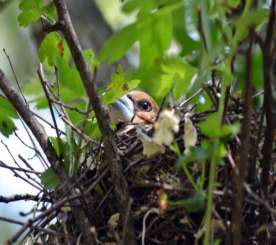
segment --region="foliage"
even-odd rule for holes
[[[197,113],[213,112],[197,126],[202,138],[200,145],[195,145],[197,136],[196,132],[190,151],[180,151],[175,140],[173,140],[175,130],[169,130],[171,138],[169,148],[177,157],[176,170],[185,175],[191,184],[193,189],[190,197],[178,200],[171,198],[168,202],[169,206],[184,208],[190,213],[196,213],[205,209],[205,245],[209,244],[213,202],[213,190],[217,184],[215,174],[218,167],[225,164],[228,151],[227,144],[241,132],[240,117],[226,122],[225,115],[230,94],[238,100],[243,98],[248,71],[245,54],[255,33],[258,37],[262,37],[268,22],[270,10],[266,1],[259,1],[181,0],[129,0],[123,2],[122,11],[126,14],[135,14],[135,21],[130,23],[114,34],[104,43],[98,55],[91,49],[83,50],[83,55],[93,76],[103,63],[114,64],[136,48],[138,52],[139,62],[138,66],[124,71],[120,65],[113,74],[107,86],[97,87],[101,102],[106,106],[114,102],[129,91],[138,88],[147,91],[160,103],[166,97],[165,106],[169,106],[171,100],[177,106],[184,101],[187,108]],[[35,77],[24,88],[24,92],[29,94],[38,109],[47,108],[52,103],[57,114],[64,115],[67,123],[66,138],[61,138],[58,132],[56,137],[50,138],[50,143],[69,177],[73,178],[80,166],[79,160],[83,158],[87,150],[84,146],[85,139],[97,140],[101,137],[96,118],[87,97],[86,90],[78,69],[74,63],[67,43],[59,31],[47,33],[41,43],[38,52],[39,60],[44,67],[46,80],[41,82]],[[20,0],[18,21],[21,26],[26,27],[42,19],[48,24],[55,24],[57,20],[56,10],[53,2],[38,0]],[[0,132],[7,137],[16,130],[13,120],[19,117],[7,98],[0,97]],[[252,83],[256,94],[264,89],[263,68],[263,49],[254,42],[252,56]],[[54,189],[62,182],[53,167],[49,167],[41,175],[41,183],[48,190]],[[190,172],[193,166],[198,166],[200,174],[195,178]],[[214,89],[217,101],[208,92],[208,85]],[[262,102],[258,101],[254,104],[254,110],[260,110]],[[208,182],[206,186],[207,164],[210,169]],[[45,90],[51,94],[45,97]],[[166,152],[160,143],[162,153]]]

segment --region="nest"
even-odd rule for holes
[[[131,200],[129,210],[125,210],[125,215],[132,215],[136,239],[143,244],[201,244],[204,232],[204,219],[205,205],[197,210],[188,210],[181,204],[181,200],[189,200],[195,193],[194,188],[182,169],[176,169],[176,163],[179,157],[168,146],[164,153],[147,159],[143,154],[143,145],[137,134],[136,128],[126,131],[117,131],[116,140],[123,172],[126,179]],[[119,237],[123,236],[125,227],[116,207],[116,198],[108,166],[102,164],[104,150],[99,143],[91,143],[87,148],[87,156],[83,162],[83,166],[78,174],[76,185],[79,193],[87,193],[79,198],[75,202],[76,207],[83,210],[92,225],[90,229],[92,236],[91,244],[119,244]],[[239,135],[229,141],[226,146],[228,153],[224,159],[224,165],[218,166],[217,177],[218,184],[214,193],[214,206],[212,224],[213,237],[220,240],[223,244],[228,244],[231,240],[232,229],[231,224],[231,216],[233,204],[233,193],[234,157],[239,151]],[[57,218],[53,224],[47,224],[47,219],[42,220],[48,229],[55,231],[55,235],[36,230],[31,231],[32,235],[45,244],[59,244],[82,243],[82,231],[78,229],[78,222],[72,214],[72,208],[62,204],[53,213]],[[245,191],[243,223],[245,223],[243,230],[244,244],[257,244],[256,233],[260,228],[257,221],[259,213],[264,204],[258,198],[259,188],[252,189],[260,183],[260,173],[258,167],[250,166],[247,183],[251,185]],[[241,120],[242,107],[239,100],[232,99],[224,118],[227,123],[233,123]],[[191,118],[198,131],[197,145],[199,146],[205,137],[196,126],[213,112],[211,111],[200,113],[193,113]],[[185,146],[182,137],[184,130],[184,116],[187,109],[180,109],[178,113],[181,119],[179,133],[175,135],[178,146],[181,152],[185,151]],[[251,134],[250,138],[251,144],[257,144],[256,134],[260,117],[259,112],[254,112],[250,130]],[[201,176],[201,167],[196,163],[189,165],[189,172],[195,181]],[[207,162],[203,185],[203,189],[207,190],[209,162]],[[270,232],[271,244],[275,241],[275,226],[273,231],[273,220],[270,220],[271,226]],[[252,152],[251,157],[261,159],[261,152]],[[150,137],[153,133],[154,129],[148,126],[145,131]],[[269,186],[271,193],[276,190],[272,181]],[[276,203],[272,201],[268,204],[270,208]],[[56,197],[57,190],[53,195]]]

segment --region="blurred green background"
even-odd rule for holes
[[[28,28],[24,28],[20,27],[17,21],[19,10],[18,6],[20,1],[6,0],[10,3],[3,4],[0,0],[0,66],[10,80],[14,81],[14,77],[7,58],[2,49],[5,49],[10,58],[17,77],[20,83],[25,83],[32,79],[36,73],[36,70],[38,66],[38,61],[35,43],[33,42],[31,30]],[[29,193],[36,194],[37,191],[24,182],[15,178],[11,172],[0,168],[0,196],[11,196],[15,194],[22,194]],[[99,6],[103,10],[109,24],[115,29],[124,25],[130,21],[132,17],[126,17],[120,13],[120,8],[121,2],[117,0],[98,0]],[[35,203],[21,201],[7,204],[0,203],[0,216],[1,216],[24,221],[26,218],[19,215],[20,212],[28,212]],[[9,239],[20,226],[7,223],[0,221],[0,244],[2,244],[4,240]],[[7,139],[0,135],[0,139],[5,141],[15,155],[20,153],[26,154],[26,148],[22,146],[15,136],[11,136]],[[12,164],[12,160],[5,148],[1,143],[0,146],[0,150],[1,154],[0,159],[5,162]],[[27,138],[20,122],[15,122],[18,129],[18,134],[25,138]],[[44,117],[50,117],[45,109],[41,114]]]

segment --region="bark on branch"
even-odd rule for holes
[[[7,79],[4,74],[0,68],[0,87],[3,92],[22,118],[34,135],[36,139],[40,145],[47,158],[49,162],[56,172],[60,173],[61,171],[58,165],[58,159],[54,150],[49,140],[46,132],[44,128],[41,124],[33,114],[29,108],[29,105],[27,105],[22,97],[12,86],[12,82]]]
[[[119,161],[116,146],[114,140],[113,132],[110,126],[110,119],[108,114],[101,102],[94,82],[93,75],[88,66],[82,53],[82,49],[70,17],[65,0],[55,0],[54,2],[57,9],[58,17],[58,21],[61,25],[61,30],[69,46],[74,61],[84,84],[88,96],[93,109],[102,135],[105,148],[105,158],[110,167],[113,182],[118,202],[118,207],[123,218],[125,210],[127,210],[129,202],[129,196],[127,183],[122,173],[122,168]],[[127,220],[126,219],[128,229],[126,232],[125,241],[122,241],[123,244],[135,244],[135,238],[134,231],[132,227],[132,220],[129,216]]]
[[[250,127],[252,111],[252,53],[254,38],[251,31],[249,43],[249,47],[246,54],[246,76],[244,93],[243,114],[243,119],[241,131],[241,143],[240,152],[236,160],[237,166],[237,171],[234,176],[234,187],[235,191],[234,200],[234,204],[232,216],[233,243],[233,245],[240,245],[242,240],[242,227],[243,213],[244,193],[244,189],[243,184],[245,183],[248,171],[248,166],[250,146]]]
[[[265,138],[263,147],[262,152],[263,157],[261,163],[262,170],[261,179],[261,188],[262,194],[265,200],[268,198],[269,176],[269,173],[272,166],[272,162],[273,136],[275,128],[275,122],[273,122],[273,95],[272,91],[273,73],[273,59],[274,59],[272,50],[273,38],[273,34],[275,30],[276,14],[276,0],[273,0],[271,4],[271,8],[269,20],[265,39],[263,47],[263,67],[264,89],[264,107],[266,123],[265,134]],[[260,220],[262,224],[267,225],[268,221],[268,214],[267,210],[262,208],[260,211]],[[267,236],[265,232],[260,237],[260,241],[267,244]]]

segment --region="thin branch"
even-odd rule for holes
[[[252,51],[254,40],[253,34],[250,34],[249,46],[247,51],[246,60],[246,76],[244,92],[243,119],[241,131],[241,144],[238,156],[236,160],[237,173],[234,174],[234,190],[235,188],[234,205],[232,215],[233,242],[234,245],[240,245],[242,239],[241,235],[242,233],[243,201],[244,191],[243,184],[246,180],[248,169],[248,156],[250,148],[250,126],[252,111]]]
[[[23,194],[21,195],[17,194],[12,196],[7,197],[3,196],[0,196],[0,203],[7,203],[21,201],[37,201],[41,200],[41,197],[37,196],[39,195]],[[51,201],[47,198],[42,198],[43,202],[44,201],[49,201],[49,202]]]
[[[269,20],[266,33],[266,36],[263,49],[263,67],[264,89],[264,105],[266,124],[265,133],[265,137],[262,151],[263,157],[261,161],[262,172],[261,175],[261,190],[265,200],[268,196],[269,176],[269,172],[272,165],[272,159],[273,137],[273,132],[275,128],[275,122],[273,122],[273,99],[272,88],[273,76],[272,78],[273,63],[272,48],[273,34],[275,30],[276,10],[276,0],[272,0]],[[266,209],[261,209],[260,214],[260,221],[262,225],[268,225],[268,213]],[[267,235],[263,232],[260,237],[260,241],[267,244]]]
[[[65,0],[54,0],[54,3],[57,9],[58,17],[58,21],[62,26],[62,32],[67,42],[73,57],[75,63],[84,84],[85,89],[91,103],[102,135],[105,148],[105,159],[110,165],[112,179],[115,189],[116,196],[119,204],[119,210],[122,216],[127,209],[129,201],[129,196],[127,183],[125,178],[122,173],[122,167],[119,162],[113,134],[110,125],[110,119],[108,114],[101,102],[97,92],[93,76],[85,59],[82,53],[82,49],[71,20]],[[131,217],[128,218],[128,230],[125,239],[124,244],[136,244],[134,231]]]
[[[30,129],[39,143],[45,154],[48,160],[53,167],[56,172],[59,173],[61,172],[61,167],[58,162],[56,154],[51,144],[44,128],[36,118],[25,103],[22,97],[18,93],[11,85],[12,84],[5,76],[2,70],[0,68],[0,87],[6,96],[13,105],[24,121]],[[63,175],[62,173],[58,175]]]
[[[60,141],[60,132],[58,127],[57,124],[52,105],[49,93],[46,86],[47,82],[44,76],[43,72],[43,68],[41,63],[40,62],[40,66],[37,72],[39,78],[43,89],[48,102],[48,104],[50,111],[54,126],[56,133],[56,135],[59,141]]]
[[[20,93],[24,100],[26,105],[29,106],[27,101],[24,95],[23,94],[22,89],[21,87],[15,71],[9,55],[8,54],[4,48],[3,51],[8,61],[13,74],[15,80]]]
[[[30,173],[38,175],[38,174],[42,174],[40,172],[34,171],[33,170],[25,169],[21,167],[13,167],[6,164],[2,161],[0,159],[0,167],[12,170],[19,171],[26,173]]]

